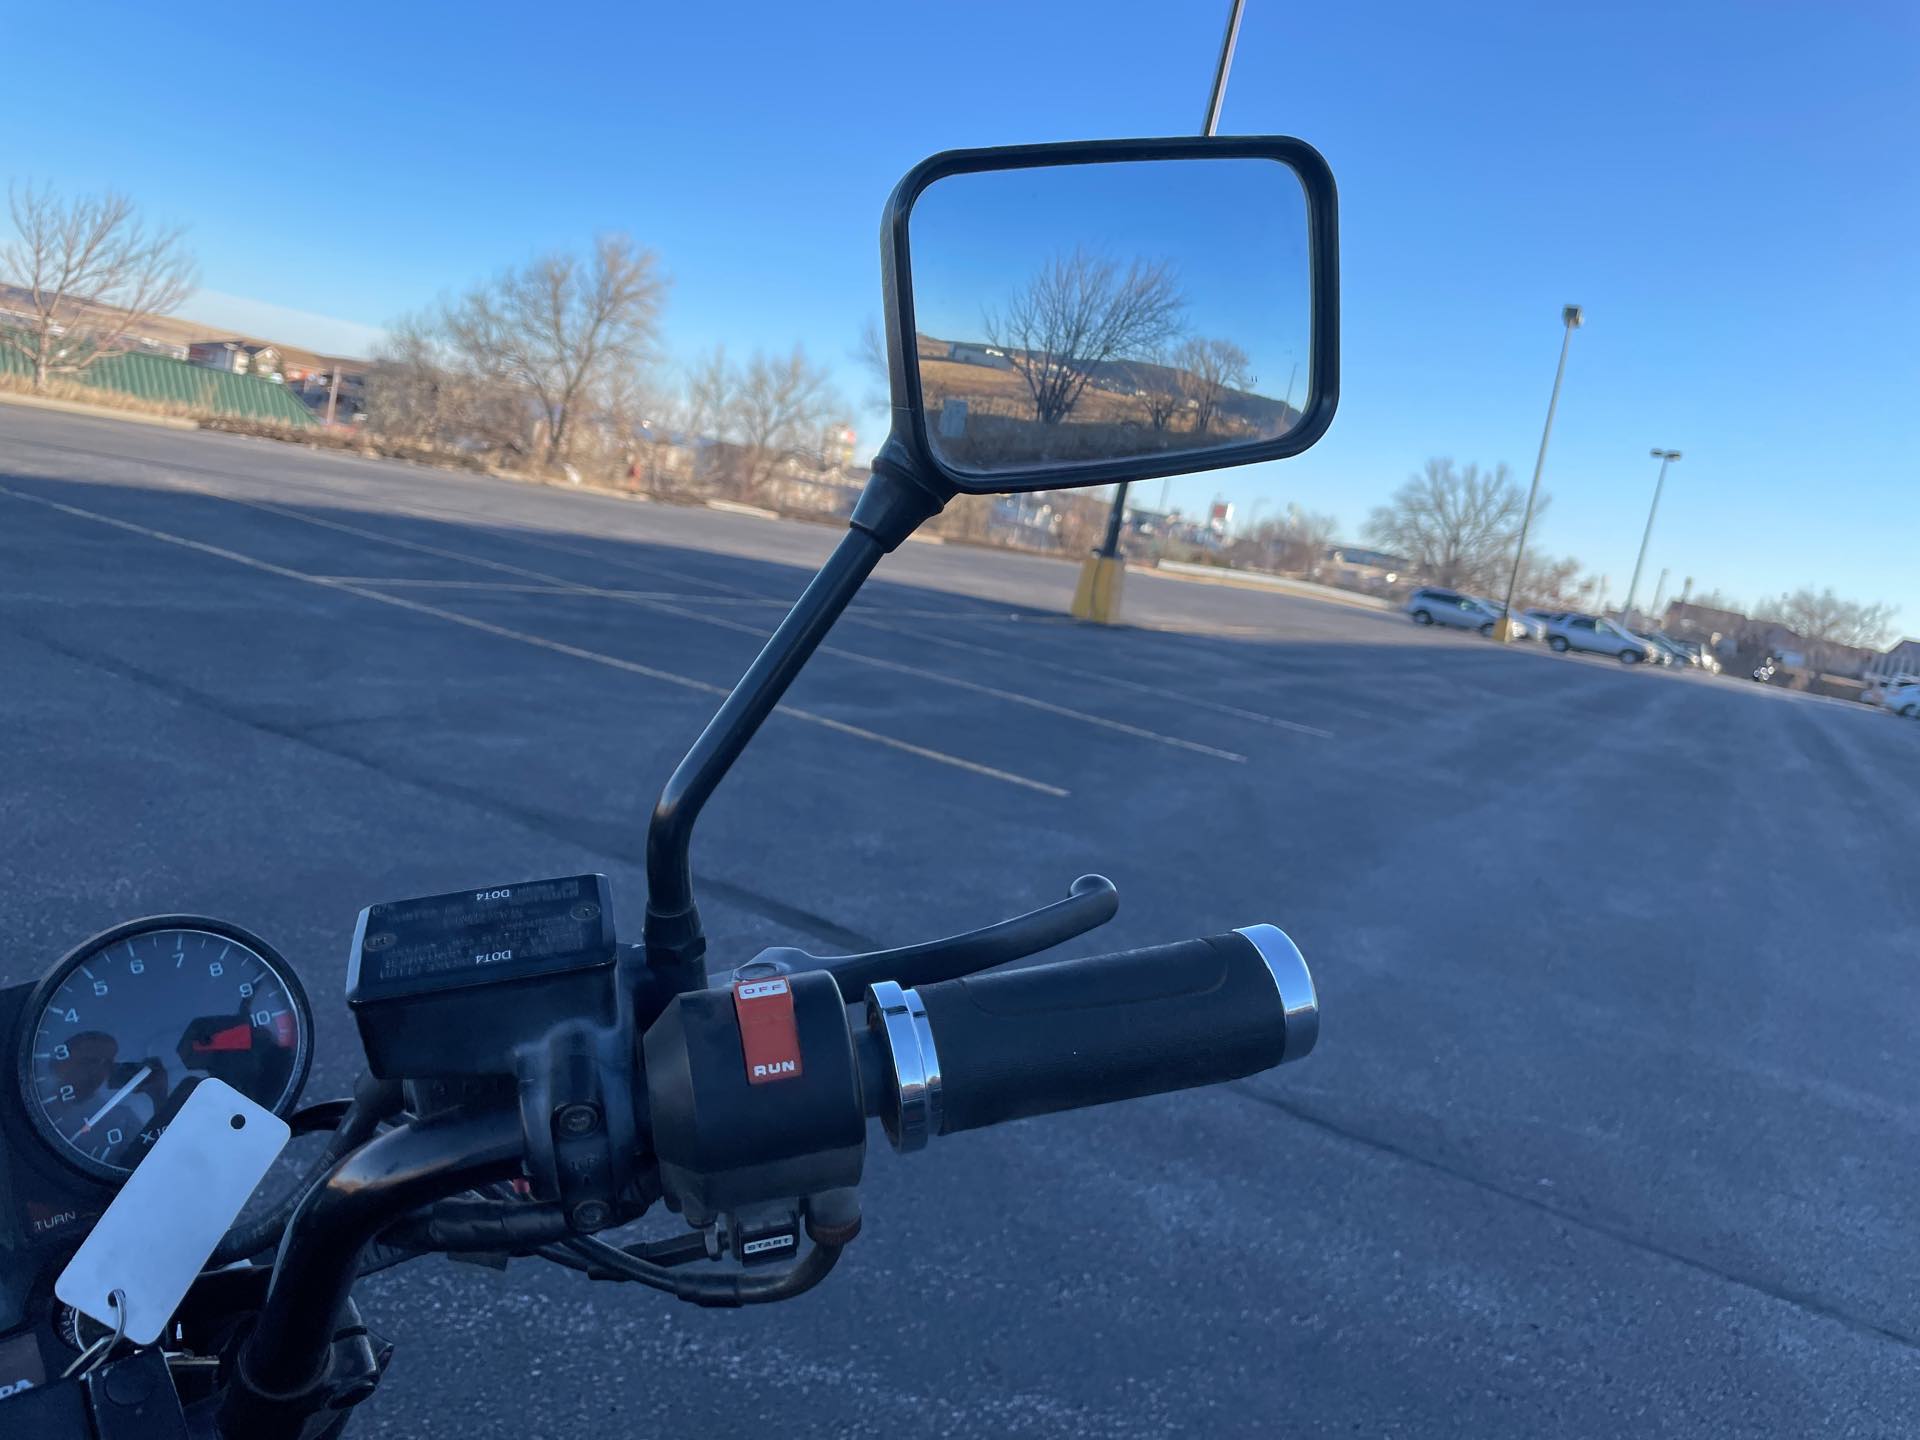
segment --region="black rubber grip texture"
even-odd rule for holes
[[[1069,1109],[1096,1105],[1243,1077],[1278,1065],[1286,1049],[1284,1007],[1275,979],[1258,951],[1246,937],[1232,934],[919,986],[941,1071],[942,1134]]]

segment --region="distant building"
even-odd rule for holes
[[[1694,641],[1716,648],[1720,647],[1723,641],[1741,634],[1750,628],[1749,618],[1740,612],[1676,600],[1667,606],[1661,630],[1677,639]]]
[[[1865,667],[1865,676],[1875,679],[1890,679],[1909,676],[1920,677],[1920,640],[1908,638],[1901,641],[1868,661]]]
[[[1344,545],[1328,547],[1320,571],[1321,578],[1339,587],[1371,592],[1380,592],[1395,586],[1407,577],[1411,567],[1405,558],[1373,550]]]
[[[975,365],[1004,370],[1012,369],[1012,361],[1004,349],[980,343],[968,342],[952,342],[948,358],[951,362]]]
[[[196,342],[187,347],[186,359],[189,363],[200,367],[238,374],[250,374],[264,378],[276,378],[280,375],[281,359],[279,349],[271,345],[231,339]]]

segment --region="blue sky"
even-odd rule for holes
[[[1680,448],[1647,565],[1747,598],[1808,583],[1902,604],[1906,630],[1920,634],[1920,49],[1920,10],[1906,0],[1865,3],[1382,4],[1322,6],[1250,0],[1222,130],[1300,135],[1328,155],[1341,189],[1344,365],[1341,413],[1318,448],[1281,465],[1175,481],[1176,503],[1228,497],[1330,511],[1355,535],[1366,512],[1431,454],[1530,471],[1566,301],[1584,304],[1544,484],[1556,497],[1539,536],[1625,587],[1654,477],[1650,446]],[[287,340],[336,345],[503,264],[623,228],[657,249],[674,280],[665,334],[672,354],[805,343],[856,400],[870,388],[850,355],[862,320],[878,313],[877,219],[890,185],[927,152],[963,145],[1193,131],[1201,118],[1224,6],[1208,0],[963,0],[841,6],[413,3],[363,13],[252,6],[216,22],[174,6],[1,4],[0,175],[129,190],[154,214],[190,224],[207,288],[197,312],[230,325],[271,305]],[[878,443],[878,415],[863,413],[862,444]]]

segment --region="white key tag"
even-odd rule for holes
[[[56,1281],[56,1296],[111,1330],[120,1323],[108,1296],[117,1289],[125,1294],[127,1339],[144,1346],[158,1339],[194,1280],[291,1137],[288,1123],[216,1078],[201,1081],[133,1172]]]

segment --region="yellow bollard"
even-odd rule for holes
[[[1076,618],[1102,624],[1119,623],[1125,562],[1122,556],[1105,557],[1097,554],[1090,555],[1083,563],[1070,613]]]

